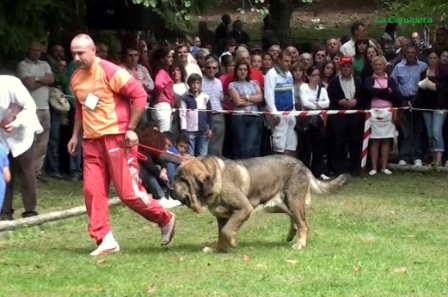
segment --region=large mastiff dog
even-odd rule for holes
[[[217,219],[219,236],[217,242],[210,247],[203,248],[205,252],[226,251],[228,247],[237,247],[237,242],[235,237],[238,230],[254,211],[262,209],[272,213],[285,213],[289,216],[291,221],[289,231],[287,235],[287,242],[292,241],[297,233],[299,239],[292,247],[298,251],[306,246],[309,229],[306,219],[306,208],[311,202],[311,189],[318,193],[329,193],[341,188],[347,180],[346,176],[342,175],[329,182],[323,182],[315,178],[308,168],[304,166],[302,162],[292,157],[281,155],[274,155],[237,161],[227,160],[211,156],[205,156],[192,159],[180,166],[174,179],[173,194],[176,198],[193,210],[198,213],[206,206]]]

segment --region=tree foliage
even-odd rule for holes
[[[15,63],[17,59],[21,58],[31,40],[36,39],[46,40],[49,32],[55,36],[62,35],[65,30],[69,30],[71,24],[73,24],[73,1],[55,0],[0,0],[0,58],[3,64]]]

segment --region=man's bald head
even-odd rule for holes
[[[72,41],[71,44],[82,45],[86,47],[94,47],[95,45],[94,41],[93,40],[89,35],[85,34],[79,34],[75,36]]]
[[[96,56],[96,50],[95,45],[93,39],[89,35],[85,34],[79,34],[72,39],[71,46],[71,51],[75,62],[80,69],[86,69],[90,68],[94,61]]]

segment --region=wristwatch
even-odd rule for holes
[[[249,101],[250,96],[248,95],[246,95],[246,101],[249,102],[250,100]]]
[[[40,78],[39,80],[39,77],[36,76],[35,79],[36,82],[39,82]]]

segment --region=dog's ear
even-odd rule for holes
[[[212,195],[213,193],[213,180],[210,174],[203,172],[195,176],[198,183],[202,191],[202,193],[204,197],[208,197]]]

